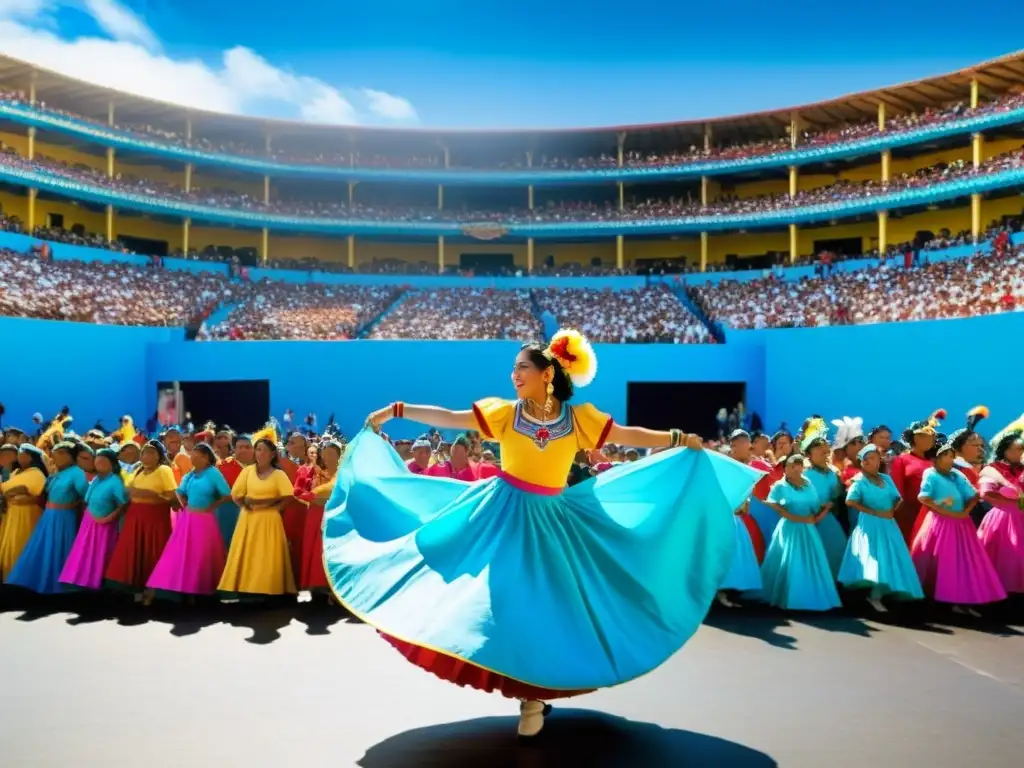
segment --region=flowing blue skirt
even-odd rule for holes
[[[221,504],[215,511],[215,516],[221,536],[226,549],[230,549],[232,539],[240,514],[240,509],[234,502],[230,501]]]
[[[734,549],[731,565],[721,585],[722,589],[742,591],[760,591],[762,586],[760,567],[754,547],[748,529],[741,516],[734,515]]]
[[[721,455],[678,449],[664,452],[640,462],[621,465],[552,497],[526,492],[498,477],[475,483],[410,474],[389,444],[365,430],[352,441],[324,516],[324,562],[331,588],[346,608],[385,634],[534,686],[559,690],[582,690],[616,685],[650,672],[678,650],[700,625],[728,569],[735,545],[734,511],[745,501],[760,473]]]
[[[824,546],[814,524],[781,519],[775,529],[761,568],[763,587],[762,597],[770,604],[785,609],[815,611],[825,611],[839,607],[841,604]]]
[[[875,599],[890,595],[897,599],[923,599],[924,595],[917,572],[902,534],[896,521],[867,514],[860,514],[856,526],[852,532],[839,573],[838,582],[850,588],[870,588]]]
[[[834,582],[838,574],[846,551],[847,537],[840,524],[830,510],[814,527],[821,539]]]
[[[59,583],[59,578],[73,546],[78,530],[78,512],[73,509],[46,508],[10,574],[7,583],[22,587],[40,594],[54,594],[65,591],[65,586]]]

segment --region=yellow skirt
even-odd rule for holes
[[[293,594],[297,592],[290,560],[289,549],[280,512],[274,509],[257,510],[242,508],[232,538],[224,571],[217,590],[224,597],[244,595],[274,595]]]
[[[42,510],[37,504],[13,504],[8,508],[3,522],[0,526],[0,583],[6,580],[24,548],[41,516]]]

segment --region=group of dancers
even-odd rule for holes
[[[133,452],[51,433],[48,440],[0,447],[4,512],[0,530],[0,578],[6,583],[48,595],[70,589],[128,589],[142,602],[213,595],[229,601],[322,592],[378,631],[410,662],[450,682],[520,699],[520,737],[540,735],[552,700],[630,681],[662,664],[696,631],[716,597],[728,605],[737,594],[793,610],[827,610],[840,606],[840,587],[862,591],[879,611],[894,601],[930,598],[968,610],[1024,591],[1024,418],[993,437],[988,463],[980,460],[984,442],[975,429],[985,409],[972,411],[965,426],[947,437],[940,433],[942,411],[909,426],[902,436],[909,450],[896,456],[892,430],[880,426],[865,434],[860,419],[840,419],[831,444],[825,420],[812,416],[795,437],[784,431],[769,436],[737,430],[729,436],[729,456],[705,448],[697,435],[620,425],[590,404],[569,404],[596,373],[595,353],[579,332],[559,331],[548,346],[526,345],[511,371],[514,399],[486,398],[461,411],[396,402],[370,415],[365,428],[348,444],[329,437],[315,444],[297,432],[281,448],[272,427],[249,437],[208,429],[185,451],[180,431],[172,429]],[[456,440],[443,467],[431,458],[432,443],[424,438],[402,456],[381,430],[393,418],[449,430],[476,431],[500,447],[500,467],[467,460],[468,440]],[[619,464],[584,482],[569,483],[575,457],[610,442],[651,451],[644,460]],[[971,519],[985,506],[979,529]]]

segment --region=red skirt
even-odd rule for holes
[[[285,507],[282,513],[282,520],[285,534],[288,544],[294,579],[298,584],[303,558],[303,549],[307,506],[299,501],[293,501]]]
[[[515,699],[547,701],[575,696],[591,692],[587,690],[554,690],[532,686],[483,669],[470,663],[399,640],[380,632],[382,637],[401,652],[408,661],[442,679],[460,686],[466,686],[486,692],[497,692],[506,697]]]
[[[324,512],[324,504],[310,504],[305,516],[303,541],[301,549],[303,558],[297,584],[300,590],[327,590],[328,586],[323,560],[323,553],[322,524]]]
[[[759,564],[763,562],[765,554],[766,548],[764,537],[759,526],[750,514],[741,514],[742,520],[748,532],[751,541]]]
[[[121,533],[105,574],[105,581],[111,582],[113,586],[127,588],[132,591],[141,591],[145,589],[151,574],[160,558],[171,534],[170,506],[165,503],[145,503],[133,501],[128,506]]]

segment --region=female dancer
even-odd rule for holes
[[[838,582],[851,589],[870,588],[869,602],[876,611],[886,612],[881,599],[890,595],[898,599],[923,599],[923,593],[914,565],[893,514],[900,495],[891,478],[881,472],[882,456],[877,446],[870,444],[861,449],[857,456],[861,472],[852,481],[847,497],[847,507],[858,512],[856,527],[851,534],[839,572]]]
[[[23,443],[17,452],[17,469],[13,470],[9,479],[0,485],[5,511],[4,522],[0,536],[0,583],[7,581],[14,567],[31,536],[41,516],[40,498],[43,494],[48,474],[42,451],[29,443]]]
[[[1008,597],[994,568],[979,540],[969,513],[978,500],[977,493],[963,474],[954,468],[955,451],[948,441],[937,450],[933,468],[925,471],[918,500],[928,511],[911,547],[911,555],[925,592],[938,602],[951,603],[956,611],[978,616],[973,609],[962,607],[1000,601]]]
[[[231,490],[215,465],[216,457],[212,448],[206,443],[198,443],[190,455],[190,466],[194,468],[186,474],[177,490],[181,511],[173,531],[147,583],[147,588],[159,594],[170,594],[190,596],[214,594],[225,565],[225,549],[215,515],[218,505],[230,498]]]
[[[734,460],[766,473],[771,471],[771,466],[763,460],[755,458],[752,454],[752,442],[750,434],[742,429],[736,429],[729,436],[730,455]],[[755,562],[758,582],[760,581],[759,567],[764,557],[766,546],[765,540],[759,525],[750,514],[749,509],[750,505],[749,500],[737,512],[737,522],[744,525],[756,558]],[[746,550],[743,541],[744,537],[738,535],[737,544],[741,550]],[[739,572],[733,575],[741,581],[750,581],[753,577],[753,571],[748,571],[749,578],[745,579],[739,578]],[[734,557],[734,570],[742,567],[739,561]],[[755,589],[752,587],[731,587],[735,589]]]
[[[993,440],[992,462],[980,472],[980,492],[992,508],[981,523],[979,537],[1006,591],[1013,594],[1024,594],[1024,500],[1024,421],[1022,417],[999,433]]]
[[[396,403],[371,415],[368,423],[377,429],[390,418],[404,418],[446,429],[476,429],[501,444],[502,474],[476,483],[412,475],[390,445],[366,429],[352,441],[324,517],[324,559],[332,589],[343,606],[376,628],[412,662],[449,681],[521,699],[519,733],[526,738],[538,734],[544,725],[545,700],[623,683],[654,669],[679,648],[699,626],[726,573],[734,545],[734,512],[749,495],[758,473],[723,456],[702,452],[699,436],[620,426],[588,404],[569,406],[574,387],[588,384],[596,369],[593,352],[579,333],[560,331],[548,348],[525,346],[516,358],[511,375],[518,400],[484,399],[464,411]],[[569,467],[577,450],[601,448],[608,439],[638,447],[687,446],[688,450],[665,451],[643,461],[621,465],[592,480],[564,489]]]
[[[821,538],[833,576],[837,576],[846,550],[847,537],[835,515],[837,505],[844,495],[844,489],[838,474],[829,464],[830,449],[826,439],[827,425],[819,418],[812,418],[805,428],[801,448],[807,457],[809,465],[804,476],[815,488],[820,503],[826,510],[826,514],[816,517],[816,529]]]
[[[125,521],[105,577],[108,585],[135,594],[136,601],[148,606],[156,595],[146,585],[171,535],[170,510],[177,501],[175,494],[177,485],[162,443],[151,439],[141,450],[139,469],[129,477],[126,487],[131,502],[125,514]]]
[[[281,511],[293,498],[293,485],[280,467],[277,445],[270,439],[261,436],[255,442],[255,463],[243,470],[231,491],[233,499],[241,508],[225,566],[217,591],[223,599],[232,600],[273,597],[297,593]]]
[[[88,589],[99,589],[102,585],[104,573],[112,555],[118,538],[118,521],[128,502],[128,498],[121,476],[117,453],[107,447],[97,452],[95,458],[96,477],[90,484],[85,496],[86,510],[74,544],[59,578],[60,583]]]
[[[303,560],[300,572],[299,589],[306,590],[315,595],[329,593],[329,589],[324,568],[322,529],[324,507],[333,490],[343,451],[341,444],[335,440],[328,440],[319,447],[319,471],[311,488],[307,491],[297,492],[297,498],[309,505],[305,518],[305,526],[303,546]]]
[[[865,439],[862,427],[863,419],[859,417],[854,418],[844,417],[831,422],[837,427],[837,433],[834,444],[835,454],[834,465],[838,472],[844,487],[848,487],[853,478],[860,472],[856,462],[858,453],[865,444]],[[848,515],[851,530],[856,524],[856,514]]]
[[[91,482],[96,475],[95,464],[95,450],[90,446],[85,443],[75,439],[73,443],[77,446],[78,450],[76,457],[76,464],[83,472],[88,482]]]
[[[74,544],[79,526],[79,515],[88,487],[88,481],[83,471],[75,464],[79,446],[69,442],[60,442],[54,446],[51,457],[57,471],[47,479],[45,488],[46,504],[41,518],[7,581],[40,594],[54,594],[63,590],[59,582],[59,577]]]
[[[903,433],[902,438],[909,448],[908,452],[898,456],[890,463],[890,474],[901,496],[901,501],[895,512],[895,517],[909,547],[913,539],[916,521],[921,505],[918,499],[924,472],[932,467],[932,461],[937,431],[940,421],[946,417],[946,412],[940,409],[932,414],[927,420],[912,423]]]
[[[774,483],[783,478],[785,470],[785,463],[793,448],[793,437],[788,431],[781,430],[772,435],[770,442],[770,449],[762,461],[750,463],[754,469],[768,472],[760,478],[754,488],[748,507],[750,517],[757,523],[762,535],[762,540],[766,542],[770,540],[779,519],[775,511],[764,503]],[[762,554],[760,561],[764,559]]]
[[[822,540],[814,526],[829,514],[830,505],[819,496],[814,484],[805,477],[804,457],[798,453],[787,457],[784,463],[784,476],[771,487],[766,503],[781,519],[775,528],[761,570],[764,597],[769,604],[785,609],[817,611],[825,611],[840,607],[841,603],[835,585],[835,580]]]

